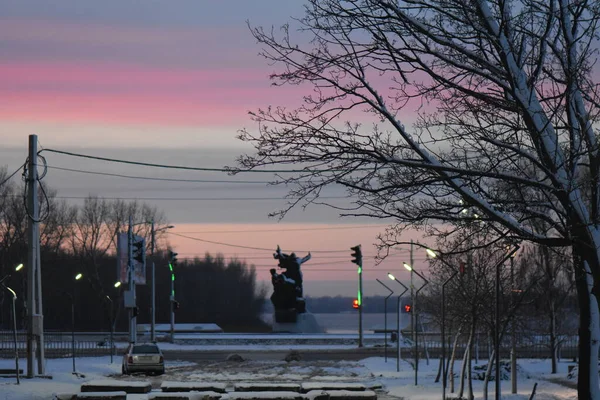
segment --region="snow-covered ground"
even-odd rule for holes
[[[52,399],[54,393],[78,392],[82,382],[107,378],[150,381],[156,389],[162,381],[196,381],[225,383],[229,386],[241,382],[358,382],[370,386],[381,384],[389,397],[396,397],[408,400],[440,400],[442,392],[441,384],[434,382],[438,364],[437,360],[433,360],[428,364],[423,359],[419,366],[419,384],[414,386],[414,370],[407,361],[401,360],[400,372],[396,372],[396,359],[389,358],[387,364],[382,357],[370,358],[357,362],[340,361],[294,362],[277,361],[209,362],[198,364],[172,361],[167,364],[167,373],[160,377],[148,377],[142,376],[120,377],[120,358],[116,357],[112,365],[109,357],[77,358],[76,371],[86,376],[81,379],[72,374],[72,359],[47,359],[47,372],[52,378],[22,379],[19,386],[14,378],[0,378],[0,399],[20,400],[31,399]],[[559,379],[574,385],[575,381],[567,379],[568,363],[559,363],[559,373],[553,376],[549,374],[550,360],[519,360],[518,395],[510,395],[511,381],[502,381],[503,399],[528,399],[534,383],[538,382],[536,400],[555,399],[577,399],[576,390],[550,381]],[[483,386],[481,381],[474,381],[475,398],[481,399]],[[1,359],[0,368],[14,368],[14,360]],[[494,382],[489,383],[490,400],[494,398]],[[144,399],[146,395],[129,395],[128,399]],[[25,360],[21,360],[21,368],[26,369]],[[459,383],[457,378],[455,392],[458,392]],[[455,372],[459,370],[461,364],[457,362]],[[446,394],[453,396],[449,387]]]

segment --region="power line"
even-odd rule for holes
[[[172,232],[170,232],[170,235],[178,236],[184,238],[201,242],[231,247],[249,249],[253,250],[266,251],[272,252],[274,249],[260,248],[242,245],[238,245],[226,243],[207,240],[184,235]],[[324,253],[339,253],[351,251],[349,249],[347,250],[295,250],[299,252]]]
[[[280,232],[303,231],[335,230],[360,229],[364,229],[378,227],[384,227],[389,225],[383,224],[374,224],[370,225],[360,225],[350,226],[332,227],[310,228],[296,228],[284,229],[262,230],[242,230],[220,231],[184,231],[178,233],[185,234],[204,234],[227,233],[250,233],[273,232]]]
[[[244,184],[269,184],[269,181],[256,181],[226,180],[203,180],[189,179],[167,178],[161,178],[141,176],[112,173],[96,171],[74,169],[54,166],[48,166],[48,168],[77,173],[88,174],[102,176],[123,178],[141,180],[159,181],[176,182],[203,183],[221,183]]]
[[[176,165],[160,164],[119,159],[97,156],[88,155],[61,150],[45,148],[39,151],[38,154],[42,152],[50,152],[75,157],[98,160],[102,161],[134,165],[152,167],[158,168],[175,169],[194,171],[236,173],[240,172],[263,173],[295,173],[318,172],[320,171],[316,170],[303,169],[297,170],[237,170],[230,168],[191,167]],[[334,171],[333,169],[323,170],[324,171]]]
[[[16,175],[26,164],[26,162],[19,167],[4,180],[1,182],[0,183],[0,187],[2,186]]]
[[[103,196],[96,198],[106,200],[125,200],[132,201],[136,200],[155,201],[267,201],[290,200],[296,200],[296,198],[274,197],[223,197],[217,198],[193,197],[109,197]],[[88,199],[91,196],[55,196],[54,198],[59,199],[82,200]],[[347,196],[322,196],[318,199],[345,199],[350,198]]]

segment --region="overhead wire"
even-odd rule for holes
[[[39,151],[38,154],[42,152],[50,152],[69,156],[96,160],[117,163],[158,168],[171,169],[175,169],[192,171],[213,172],[238,173],[244,172],[251,173],[295,173],[320,172],[317,170],[307,168],[303,169],[277,170],[261,170],[257,169],[245,170],[238,170],[231,168],[194,167],[183,166],[179,165],[163,164],[136,161],[90,155],[55,149],[46,148]],[[328,169],[325,171],[334,171],[336,170]]]
[[[197,238],[172,232],[168,234],[184,238],[201,242],[219,245],[231,247],[249,249],[253,250],[266,251],[272,252],[273,249],[248,246],[243,245],[239,245],[221,242],[207,240],[205,239]],[[349,250],[295,250],[299,252],[324,253],[340,253],[350,251]]]
[[[0,183],[0,187],[2,186],[15,176],[20,170],[26,166],[26,162],[20,166],[6,178],[1,182]]]
[[[221,183],[244,184],[267,184],[272,183],[269,181],[253,181],[231,180],[212,180],[190,179],[168,178],[164,178],[141,176],[121,174],[95,171],[74,169],[54,166],[48,166],[48,168],[53,169],[77,173],[111,177],[125,178],[130,179],[155,181],[172,182],[206,183]]]
[[[294,198],[276,197],[217,197],[213,198],[205,197],[124,197],[102,196],[97,196],[98,199],[111,200],[136,200],[159,201],[265,201],[288,200],[294,200]],[[84,200],[90,198],[90,196],[55,196],[56,199]],[[318,199],[347,199],[347,196],[323,196]]]

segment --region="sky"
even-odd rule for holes
[[[303,1],[291,0],[177,0],[151,0],[143,2],[128,0],[109,0],[98,2],[71,0],[50,3],[44,0],[23,0],[0,3],[0,122],[0,161],[11,173],[26,160],[28,135],[37,134],[41,148],[65,150],[104,157],[186,166],[219,168],[235,165],[235,157],[253,150],[235,137],[240,128],[256,129],[247,112],[268,105],[297,105],[306,89],[299,87],[272,87],[267,77],[276,68],[257,55],[261,48],[251,35],[248,26],[278,27],[302,14]],[[286,188],[267,186],[268,177],[247,173],[230,178],[227,174],[156,169],[82,159],[44,152],[48,165],[47,183],[69,202],[76,203],[89,194],[111,198],[138,199],[160,208],[175,227],[171,232],[195,238],[168,235],[168,244],[185,257],[219,252],[228,257],[246,258],[257,267],[260,281],[269,282],[268,268],[276,266],[271,254],[279,243],[284,251],[312,251],[313,259],[305,265],[305,292],[309,295],[353,295],[356,290],[356,270],[350,262],[350,247],[362,243],[367,264],[373,264],[375,238],[389,222],[339,218],[338,212],[323,205],[293,210],[282,222],[268,217],[269,213],[285,207]],[[399,267],[407,249],[395,249],[402,253],[365,272],[365,288],[373,294],[386,294],[374,279],[384,279],[388,270],[396,271],[401,280],[409,276]],[[163,182],[102,175],[97,173],[188,180],[197,182]],[[334,204],[347,204],[343,190],[333,187],[326,193]],[[424,257],[415,255],[417,267],[426,268]],[[416,234],[405,239],[419,239]]]

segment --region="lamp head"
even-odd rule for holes
[[[22,264],[24,263],[21,263],[15,267],[15,271],[18,271],[22,269],[24,265]]]
[[[394,280],[396,279],[395,276],[391,273],[389,273],[387,274],[390,280]]]
[[[76,273],[75,280],[78,280],[82,278],[84,276],[80,273],[78,273],[77,275]]]
[[[426,253],[430,256],[428,257],[435,258],[437,257],[437,253],[434,251],[428,248],[426,248]]]
[[[121,286],[121,282],[120,281],[116,281],[118,282],[115,282],[114,287],[117,288]]]
[[[412,267],[408,264],[404,262],[403,265],[408,271],[412,271]]]

